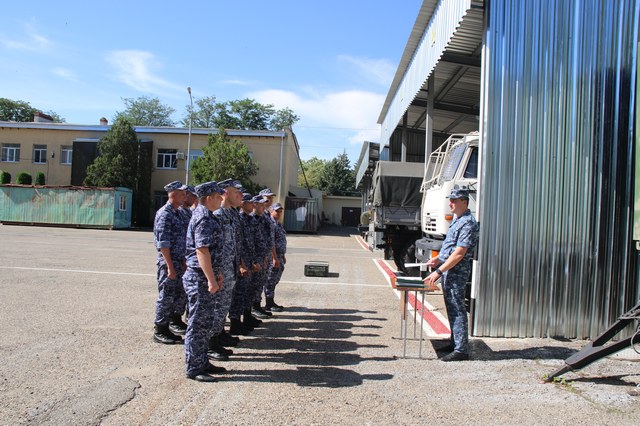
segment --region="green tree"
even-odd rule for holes
[[[350,195],[356,192],[355,187],[355,172],[352,168],[346,152],[344,152],[328,162],[319,177],[319,188],[330,195]]]
[[[136,99],[132,98],[122,98],[125,105],[125,111],[116,112],[113,122],[121,118],[125,118],[134,126],[174,126],[175,122],[171,119],[171,115],[175,112],[175,108],[162,104],[157,97],[152,98],[145,96],[141,96]]]
[[[300,118],[289,108],[285,108],[280,110],[277,110],[270,120],[269,126],[270,130],[279,131],[277,130],[282,130],[288,127],[291,128],[294,124],[298,122]]]
[[[256,186],[250,179],[250,177],[256,175],[258,170],[258,164],[251,158],[247,147],[238,140],[231,141],[224,129],[219,129],[216,134],[210,134],[207,145],[203,149],[203,157],[197,158],[192,164],[192,173],[194,180],[194,184],[197,184],[209,181],[219,181],[229,178],[233,178],[242,182],[246,189],[255,191]]]
[[[193,117],[192,127],[197,128],[216,128],[216,121],[221,109],[224,105],[216,102],[215,96],[211,96],[209,97],[197,98],[194,100]],[[187,115],[182,120],[183,127],[188,127],[191,113],[191,105],[187,105]]]
[[[0,174],[0,184],[9,184],[11,181],[11,175],[9,172],[3,171]]]
[[[52,117],[54,123],[66,123],[66,119],[55,112],[51,110],[48,111],[44,113]]]
[[[39,185],[42,186],[46,184],[45,178],[45,174],[43,172],[39,172],[36,174],[35,181],[35,185]]]
[[[306,187],[308,183],[311,188],[320,189],[320,176],[323,172],[328,162],[329,161],[320,159],[314,156],[311,159],[302,161],[302,166],[304,169],[304,175],[299,165],[297,180],[297,185],[301,187]],[[306,177],[306,183],[305,180],[305,175]]]
[[[147,222],[149,200],[151,165],[149,158],[145,153],[131,122],[126,117],[118,117],[110,128],[101,139],[98,145],[99,155],[87,169],[87,176],[84,181],[84,185],[107,187],[125,187],[133,190],[133,223],[140,224]]]
[[[32,106],[27,102],[21,101],[15,101],[5,98],[0,98],[0,121],[30,122],[32,122],[35,114],[40,111]]]

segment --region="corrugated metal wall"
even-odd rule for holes
[[[633,165],[632,146],[638,23],[638,0],[489,1],[486,9],[485,56],[483,74],[483,118],[482,170],[479,214],[481,225],[474,334],[481,336],[535,336],[594,337],[638,301],[639,287],[637,275],[638,255],[631,238]]]
[[[45,224],[105,228],[127,228],[131,227],[132,193],[131,189],[121,188],[113,189],[21,186],[11,185],[2,185],[0,189],[0,221],[30,224]],[[120,205],[121,197],[125,198]]]

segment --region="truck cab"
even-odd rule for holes
[[[421,215],[421,224],[422,238],[416,241],[415,248],[415,257],[417,262],[424,263],[437,254],[441,247],[447,232],[454,218],[450,211],[447,197],[453,189],[468,189],[470,193],[469,208],[475,216],[478,185],[478,154],[479,132],[474,132],[467,134],[453,134],[436,150],[430,155],[420,190],[422,194]]]

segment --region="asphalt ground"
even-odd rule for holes
[[[199,383],[184,378],[184,347],[154,344],[152,336],[156,292],[155,252],[151,231],[113,231],[0,225],[0,357],[0,424],[214,424],[237,425],[323,424],[640,424],[639,363],[616,356],[597,362],[580,371],[568,373],[557,383],[542,383],[542,377],[564,365],[563,361],[586,342],[545,339],[470,339],[474,357],[469,361],[448,364],[438,360],[444,354],[434,349],[443,342],[425,331],[422,359],[414,359],[420,344],[410,327],[408,346],[410,358],[402,358],[405,342],[399,338],[401,323],[398,297],[376,264],[381,255],[363,250],[356,237],[338,228],[318,235],[290,234],[286,268],[275,300],[287,308],[241,341],[230,361],[219,363],[229,370],[214,383]],[[330,262],[330,277],[304,277],[304,264],[312,259]],[[429,294],[427,302],[436,315],[442,315],[441,295]]]

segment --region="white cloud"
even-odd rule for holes
[[[252,82],[243,80],[223,80],[225,81],[221,81],[221,84],[233,85],[246,86],[253,84]]]
[[[184,88],[159,77],[155,73],[158,69],[163,68],[161,64],[152,53],[146,51],[132,50],[120,50],[108,52],[105,56],[105,60],[113,66],[116,72],[115,78],[133,89],[143,92],[148,92],[160,95],[165,93],[167,90],[174,91],[176,90],[183,91]]]
[[[396,70],[396,66],[386,59],[373,59],[356,57],[348,55],[338,55],[338,61],[347,65],[348,68],[358,76],[378,85],[385,87],[385,88],[389,86]]]
[[[0,44],[8,49],[23,50],[36,52],[45,51],[55,44],[44,36],[39,34],[32,23],[26,23],[23,25],[25,34],[16,39],[7,38],[4,34],[0,34]]]
[[[68,80],[71,81],[77,81],[77,75],[71,70],[61,67],[57,67],[50,70],[53,74]]]
[[[303,95],[289,91],[279,90],[266,90],[252,93],[248,96],[264,104],[272,104],[278,109],[286,107],[291,108],[301,119],[298,125],[308,127],[315,127],[329,129],[342,129],[351,131],[352,135],[348,138],[350,143],[360,144],[365,140],[377,140],[379,136],[379,128],[377,121],[385,96],[381,94],[372,92],[353,90],[322,94],[317,93],[310,88]]]

